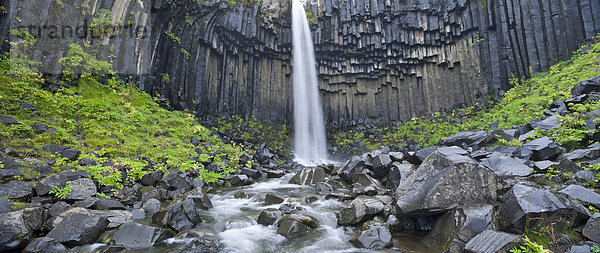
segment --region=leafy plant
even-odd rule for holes
[[[593,245],[591,248],[591,252],[596,253],[600,253],[600,247],[596,246],[598,245]]]
[[[63,187],[59,187],[57,186],[50,190],[49,194],[50,193],[54,195],[60,199],[65,199],[71,194],[73,187],[74,186],[70,185],[70,181],[66,183],[67,184]]]
[[[530,240],[526,235],[523,239],[524,245],[522,245],[518,247],[517,246],[513,247],[510,251],[512,253],[550,253],[550,251],[539,244]]]

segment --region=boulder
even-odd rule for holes
[[[53,238],[67,246],[71,247],[94,243],[97,241],[107,227],[109,223],[108,219],[99,215],[94,215],[81,212],[73,212],[66,215],[47,235],[47,237]]]
[[[538,129],[547,131],[559,128],[562,125],[560,124],[558,116],[554,115],[547,118],[543,120],[536,122],[532,122],[531,124],[534,129]]]
[[[442,141],[441,141],[440,145],[445,146],[461,146],[459,147],[468,146],[478,141],[480,141],[486,137],[488,133],[485,131],[471,130],[469,131],[464,131],[451,136]]]
[[[600,79],[600,75],[599,75],[583,81],[582,81],[578,83],[573,87],[571,91],[571,95],[574,97],[582,95],[592,93],[590,92],[600,91],[600,85],[599,81]]]
[[[295,237],[302,234],[308,233],[315,229],[319,226],[317,219],[311,216],[297,213],[289,214],[284,216],[277,222],[278,226],[277,233],[286,237]]]
[[[341,179],[347,183],[352,183],[351,176],[353,174],[360,173],[363,171],[366,164],[365,160],[359,156],[354,156],[351,160],[347,161],[337,172]]]
[[[559,191],[559,193],[565,194],[571,198],[579,201],[585,205],[591,205],[597,208],[600,208],[600,194],[593,191],[582,186],[576,185],[570,185]]]
[[[571,247],[567,253],[588,253],[592,252],[591,249],[591,247],[587,245],[582,245],[580,246],[576,245],[571,246]]]
[[[504,252],[508,252],[511,248],[517,245],[520,241],[520,236],[518,235],[501,232],[499,232],[492,230],[485,230],[476,236],[466,243],[465,248],[466,252],[483,253]]]
[[[186,199],[190,199],[193,201],[197,208],[204,210],[208,210],[212,208],[214,206],[213,205],[210,199],[207,194],[204,193],[201,188],[196,188],[187,193],[186,194]]]
[[[70,215],[74,213],[80,213],[88,215],[93,215],[100,216],[107,219],[109,223],[108,222],[107,228],[110,229],[116,228],[125,223],[132,221],[132,213],[128,211],[120,210],[92,210],[79,207],[74,207],[76,208],[71,208],[64,211],[57,216],[52,223],[52,226],[55,227],[63,220]]]
[[[188,191],[192,189],[193,187],[193,181],[182,172],[178,170],[170,170],[168,173],[161,178],[160,182],[163,188],[168,190],[172,190],[183,189],[184,191]]]
[[[478,234],[486,230],[491,230],[496,229],[494,209],[492,205],[478,205],[474,206],[467,206],[458,208],[450,211],[438,218],[432,229],[422,241],[432,249],[439,250],[447,249],[451,252],[464,252],[464,247],[466,243]]]
[[[589,216],[587,209],[573,202],[570,202],[565,199],[560,199],[549,191],[541,189],[526,183],[519,183],[514,185],[504,198],[504,202],[500,205],[498,219],[499,228],[503,231],[514,232],[512,233],[520,234],[524,232],[526,226],[533,227],[540,227],[554,223],[555,226],[571,225],[576,226],[575,221],[582,212]]]
[[[42,208],[37,207],[35,208],[28,208],[17,211],[0,214],[0,251],[6,251],[15,250],[26,246],[32,238],[34,233],[42,229],[46,218],[45,214]]]
[[[54,238],[46,237],[42,237],[40,238],[36,238],[31,241],[24,250],[23,252],[30,253],[59,253],[66,252],[67,250],[62,244],[55,239]]]
[[[190,230],[177,235],[176,238],[181,239],[185,243],[182,245],[177,247],[171,251],[178,253],[184,253],[191,252],[202,253],[219,252],[220,244],[220,238],[212,234],[205,233],[200,231]]]
[[[585,169],[587,170],[582,170],[575,173],[574,178],[574,179],[579,180],[584,182],[588,182],[593,181],[596,179],[597,172],[590,170]]]
[[[392,160],[392,161],[397,162],[402,162],[400,161],[404,160],[404,154],[401,152],[389,152],[388,154]]]
[[[137,194],[138,199],[142,201],[143,202],[145,202],[150,199],[161,199],[161,196],[158,190],[153,186],[146,186],[139,189],[136,194]]]
[[[386,154],[378,154],[373,160],[373,176],[376,178],[380,178],[385,177],[388,173],[388,169],[392,162],[390,155]]]
[[[284,200],[284,199],[280,197],[269,193],[265,195],[265,204],[270,205],[279,204],[283,202]]]
[[[532,155],[531,159],[536,161],[549,160],[553,160],[559,156],[562,152],[562,149],[548,137],[542,137],[529,142],[522,146],[528,148],[532,151]]]
[[[50,132],[51,130],[48,125],[42,123],[36,122],[32,125],[32,128],[36,134],[42,134],[46,132]]]
[[[392,245],[392,237],[391,233],[389,229],[385,224],[378,222],[370,222],[366,228],[359,233],[359,235],[351,240],[350,241],[353,245],[360,248],[364,248],[377,250],[386,248]]]
[[[168,227],[177,231],[181,231],[192,228],[196,225],[202,222],[202,220],[200,217],[199,212],[193,200],[189,199],[172,204],[152,216],[152,223],[160,226],[164,226]]]
[[[93,209],[100,210],[125,210],[126,208],[124,205],[115,199],[100,198],[96,198],[94,201]]]
[[[230,182],[231,186],[241,186],[248,185],[252,184],[252,181],[248,176],[244,175],[233,175],[229,180],[229,184]]]
[[[578,149],[573,151],[569,153],[563,154],[560,159],[565,159],[575,161],[586,160],[590,160],[598,158],[600,155],[600,148],[596,147],[591,147],[593,148],[582,149]]]
[[[142,178],[140,182],[144,185],[147,186],[152,186],[156,185],[159,181],[159,180],[163,178],[164,174],[165,173],[159,170],[152,173],[145,174]]]
[[[592,216],[586,223],[582,234],[587,238],[597,243],[600,243],[600,213],[596,213],[592,215]]]
[[[95,184],[91,179],[87,178],[81,178],[74,181],[71,181],[69,184],[72,188],[71,192],[67,199],[72,200],[85,200],[85,199],[96,195],[97,191],[96,185]]]
[[[262,210],[257,219],[257,223],[263,225],[268,226],[273,224],[282,217],[283,214],[280,210],[272,208],[270,208]]]
[[[384,211],[385,204],[379,199],[375,197],[365,196],[359,196],[351,202],[349,206],[339,212],[337,219],[339,225],[353,225],[367,220],[375,215],[380,213]]]
[[[64,150],[60,153],[62,157],[67,159],[71,161],[74,161],[78,159],[82,152],[74,148],[69,148]]]
[[[5,197],[11,199],[22,200],[26,200],[31,198],[33,191],[33,187],[29,184],[24,182],[18,181],[11,181],[0,185],[0,197]]]
[[[505,179],[513,178],[518,177],[525,177],[530,175],[532,171],[532,168],[526,165],[524,160],[518,159],[496,152],[495,152],[490,155],[490,158],[482,159],[480,163],[496,173],[500,178]]]
[[[290,184],[309,185],[317,184],[317,183],[326,181],[325,180],[326,174],[323,168],[319,167],[306,167],[297,172],[290,180],[289,182]]]
[[[389,170],[385,184],[388,189],[396,190],[399,185],[401,181],[406,179],[414,172],[416,167],[415,166],[411,164],[406,164],[394,162],[392,165],[389,169]]]
[[[418,165],[419,165],[431,154],[438,149],[435,147],[429,147],[431,148],[427,148],[418,150],[408,157],[408,161],[413,164]]]
[[[174,236],[174,233],[169,230],[151,226],[139,224],[132,222],[122,224],[111,239],[111,244],[124,247],[129,250],[139,249],[143,249],[151,247],[165,240]]]
[[[400,183],[396,191],[396,204],[400,213],[412,215],[417,214],[428,215],[443,212],[462,204],[481,204],[496,200],[498,187],[498,176],[491,171],[482,167],[475,161],[466,155],[466,151],[457,147],[444,147],[431,154],[419,167],[414,173]]]
[[[161,204],[159,200],[153,198],[148,200],[143,204],[143,209],[144,209],[146,214],[151,215],[155,214],[156,213],[160,210],[160,206]]]
[[[38,182],[37,183],[35,187],[35,190],[38,196],[42,196],[48,194],[55,187],[63,187],[69,182],[69,178],[65,175],[61,174],[57,174],[57,175],[50,176],[45,178]]]

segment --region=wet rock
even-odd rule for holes
[[[33,191],[33,189],[31,185],[27,183],[19,181],[11,181],[0,185],[0,197],[5,197],[10,199],[21,200],[26,200],[31,198]]]
[[[59,253],[66,252],[67,249],[59,242],[56,239],[47,237],[43,237],[39,238],[36,238],[31,241],[24,250],[23,252],[30,253]]]
[[[279,204],[283,202],[284,200],[284,199],[280,197],[273,194],[266,194],[265,197],[265,204],[270,205]]]
[[[143,202],[145,202],[150,199],[161,199],[161,197],[159,191],[153,186],[147,186],[140,188],[137,192],[138,199],[139,199]]]
[[[84,200],[89,197],[95,196],[97,192],[97,189],[95,184],[91,179],[87,178],[81,178],[74,181],[71,181],[69,184],[72,188],[71,192],[67,199],[74,200]]]
[[[323,168],[319,167],[306,167],[296,173],[296,175],[290,179],[289,183],[292,184],[307,185],[311,185],[316,184],[320,182],[324,182],[325,180],[326,174]]]
[[[180,234],[175,237],[181,239],[185,239],[185,244],[174,249],[173,251],[176,252],[186,253],[188,252],[205,253],[218,252],[220,247],[220,240],[217,236],[199,231],[191,230],[192,231],[187,231]]]
[[[245,175],[251,178],[258,179],[260,179],[261,174],[257,169],[244,167],[241,169],[240,170],[240,174]]]
[[[231,186],[241,186],[248,185],[252,184],[252,180],[245,175],[233,175],[229,180]]]
[[[600,85],[599,81],[600,79],[600,75],[599,75],[583,81],[582,81],[578,83],[572,88],[571,93],[573,97],[591,93],[592,92],[596,91],[600,91]]]
[[[505,179],[513,178],[518,177],[525,177],[530,175],[532,171],[532,168],[526,165],[524,160],[516,159],[506,155],[499,153],[495,152],[490,155],[490,157],[482,160],[480,163],[495,172],[500,178]]]
[[[66,217],[61,221],[48,233],[47,237],[53,238],[67,246],[71,247],[93,243],[97,240],[107,227],[109,223],[107,218],[97,215],[93,215],[80,212],[74,212],[66,215]]]
[[[350,242],[355,246],[360,248],[375,249],[382,249],[391,246],[392,242],[392,236],[390,231],[386,225],[382,223],[376,222],[370,222],[367,228],[361,232],[357,237],[353,238]]]
[[[268,178],[280,178],[284,176],[286,172],[280,169],[263,169],[262,172],[266,173]]]
[[[585,205],[592,205],[597,208],[600,208],[600,194],[593,191],[582,186],[576,185],[570,185],[558,192],[564,194],[571,198],[579,201]]]
[[[0,123],[5,124],[3,125],[11,127],[10,126],[19,124],[19,123],[15,118],[8,116],[4,116],[0,115]]]
[[[178,170],[171,170],[167,173],[169,174],[164,175],[160,181],[161,184],[164,189],[170,190],[174,190],[181,189],[185,191],[190,191],[193,187],[193,181],[182,172]]]
[[[296,213],[292,214],[288,214],[282,217],[278,222],[278,226],[277,233],[286,237],[295,237],[302,234],[308,233],[312,231],[312,229],[316,229],[319,225],[318,221],[314,217],[307,215]]]
[[[67,210],[61,213],[56,217],[52,223],[53,227],[55,227],[67,217],[75,213],[79,213],[87,215],[98,216],[102,217],[107,219],[109,223],[108,222],[107,228],[109,229],[116,228],[125,223],[132,221],[132,216],[131,212],[127,211],[119,210],[92,210],[79,207],[75,207]]]
[[[562,152],[561,148],[548,137],[542,137],[529,142],[522,146],[528,148],[533,152],[531,159],[536,161],[549,160],[553,160],[559,156]]]
[[[373,160],[373,176],[376,178],[381,178],[387,175],[388,173],[388,167],[392,164],[392,160],[390,156],[386,154],[378,154]]]
[[[520,236],[518,235],[501,232],[490,230],[485,230],[470,240],[465,246],[465,250],[468,252],[482,253],[497,252],[502,252],[507,251],[516,245],[520,240]]]
[[[574,210],[570,209],[571,203],[567,203],[562,200],[547,190],[540,189],[525,183],[518,183],[509,191],[498,211],[499,215],[498,218],[499,228],[504,231],[512,232],[518,234],[523,232],[526,225],[531,226],[544,226],[554,222],[557,227],[563,224],[572,224],[578,210]]]
[[[268,226],[273,224],[283,216],[283,214],[280,210],[272,208],[267,208],[269,209],[264,209],[259,215],[257,219],[257,223],[263,225]]]
[[[202,220],[199,215],[199,213],[193,200],[190,199],[182,201],[173,204],[158,212],[152,216],[152,223],[161,226],[166,226],[173,229],[177,231],[181,231],[192,228],[196,225],[202,222]]]
[[[445,146],[459,146],[461,147],[466,146],[470,146],[474,143],[483,139],[487,136],[487,132],[485,131],[469,130],[471,131],[465,131],[461,132],[449,137],[441,142],[440,145]]]
[[[350,203],[350,206],[340,211],[337,218],[339,225],[353,225],[367,220],[377,214],[381,213],[384,209],[385,205],[382,201],[375,197],[363,196],[359,196]]]
[[[352,183],[351,175],[353,174],[360,173],[363,171],[364,167],[366,164],[365,160],[359,156],[354,156],[351,160],[347,161],[337,172],[341,179],[347,183]]]
[[[587,238],[597,243],[600,243],[600,213],[596,213],[592,215],[592,216],[586,223],[582,234]]]
[[[139,249],[143,249],[151,247],[165,240],[174,236],[174,233],[169,230],[164,229],[132,222],[122,224],[111,239],[111,243],[118,246],[122,246],[129,250]]]
[[[318,192],[325,193],[332,192],[334,191],[333,187],[329,184],[325,182],[320,182],[316,184],[315,187]]]
[[[495,216],[493,206],[489,205],[482,205],[478,206],[473,206],[461,207],[450,211],[438,218],[430,233],[429,232],[423,242],[432,249],[441,250],[446,249],[452,252],[464,252],[464,247],[466,243],[478,234],[486,230],[492,230],[496,228],[495,222]]]
[[[497,198],[498,178],[493,172],[480,166],[476,161],[466,155],[466,151],[456,147],[442,148],[431,154],[415,172],[405,180],[402,181],[396,191],[396,204],[402,214],[432,214],[442,212],[462,204],[474,204],[491,202]]]
[[[4,198],[0,198],[0,214],[2,214],[10,212],[14,203],[13,202],[9,200]]]
[[[45,178],[37,183],[35,187],[35,190],[38,196],[42,196],[48,194],[55,187],[64,187],[69,180],[68,176],[61,174],[57,174],[59,175],[48,176],[50,177]]]
[[[196,188],[186,194],[186,199],[190,199],[193,201],[197,208],[204,210],[208,210],[212,208],[213,206],[212,201],[211,203],[210,199],[207,194],[204,193],[201,188]]]
[[[46,217],[42,208],[27,208],[18,211],[10,212],[4,214],[0,214],[0,251],[4,251],[15,250],[26,246],[32,238],[34,233],[39,230],[41,230],[45,222]]]
[[[156,213],[160,210],[160,204],[161,204],[159,200],[152,198],[143,203],[143,208],[147,214],[152,215]]]
[[[282,204],[279,206],[279,210],[284,214],[290,214],[299,211],[303,210],[302,207],[294,205],[295,204],[289,203],[285,203],[287,204]]]

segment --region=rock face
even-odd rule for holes
[[[448,147],[439,149],[427,157],[417,170],[406,179],[401,182],[396,191],[396,203],[401,213],[414,215],[419,214],[434,214],[448,210],[461,204],[472,203],[485,203],[497,199],[498,178],[493,172],[482,167],[474,160],[466,155],[466,151],[456,147]]]
[[[488,92],[506,88],[511,75],[525,77],[543,70],[559,60],[568,58],[582,41],[592,39],[600,30],[600,7],[596,0],[583,0],[567,5],[548,0],[517,2],[509,0],[486,2],[471,0],[391,0],[353,1],[319,0],[306,6],[307,11],[317,17],[318,24],[312,26],[318,65],[320,87],[326,117],[329,122],[348,122],[368,118],[382,121],[405,120],[414,114],[421,115],[470,103]],[[32,3],[16,1],[7,8],[11,17],[20,17],[25,28],[31,23],[74,27],[101,14],[98,9],[108,9],[115,24],[133,22],[134,27],[146,28],[146,33],[127,35],[130,30],[97,39],[92,46],[104,55],[116,55],[114,62],[118,72],[140,78],[142,90],[159,95],[177,109],[188,109],[215,115],[253,115],[265,120],[292,120],[292,99],[290,53],[291,34],[289,22],[290,1],[266,0],[259,6],[247,3],[232,5],[221,2],[173,1],[130,1],[96,0],[85,16],[81,14],[83,2],[43,0]],[[49,57],[36,56],[48,73],[57,73],[62,53],[48,53]],[[38,41],[49,49],[65,49],[72,40],[38,36]],[[0,35],[8,34],[9,22],[1,22]]]

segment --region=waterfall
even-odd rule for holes
[[[307,165],[325,163],[328,159],[325,132],[325,126],[318,88],[315,59],[312,39],[308,22],[303,5],[297,0],[292,0],[292,29],[293,39],[292,43],[293,49],[293,87],[294,109],[294,151],[296,159],[299,163]]]

